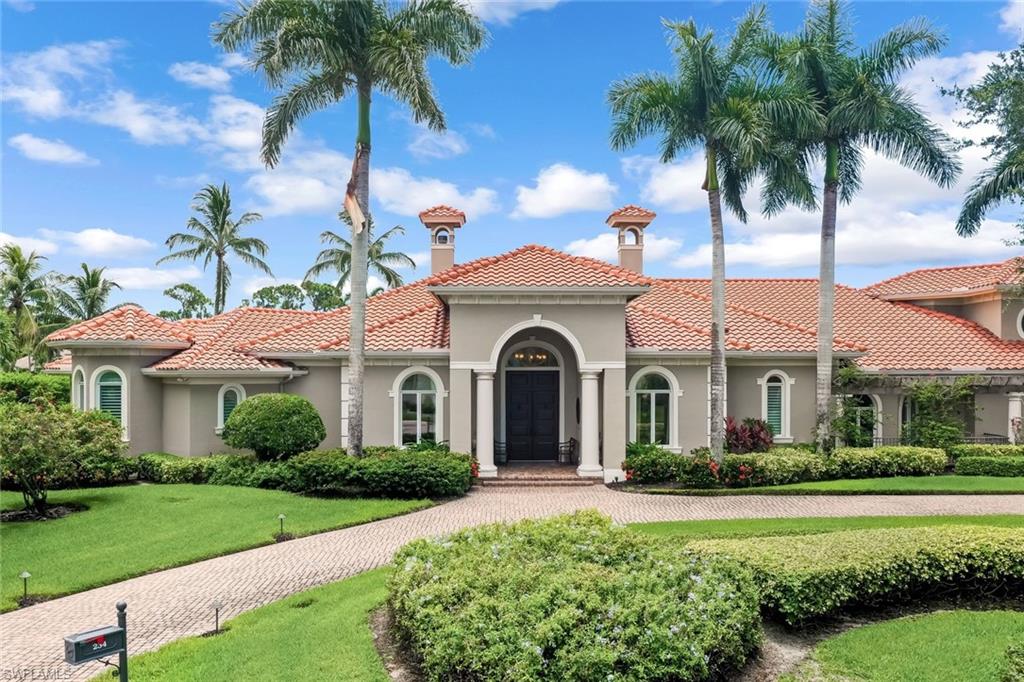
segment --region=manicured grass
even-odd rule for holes
[[[286,514],[285,531],[299,536],[358,524],[430,506],[431,502],[370,499],[321,499],[255,488],[200,485],[135,485],[106,488],[56,491],[50,494],[50,503],[73,502],[90,508],[57,520],[5,523],[0,531],[4,557],[0,569],[0,612],[15,608],[23,589],[18,574],[26,569],[32,574],[29,593],[52,596],[81,591],[160,569],[180,565],[273,542],[279,527],[278,514]],[[21,508],[21,493],[5,491],[0,497],[4,509]]]
[[[812,653],[813,662],[820,666],[820,676],[812,673],[814,665],[808,665],[789,679],[853,679],[877,682],[944,682],[955,679],[959,682],[993,682],[999,678],[1004,652],[1013,637],[1024,630],[1024,613],[1013,611],[951,611],[903,618],[854,629],[823,642]]]
[[[804,535],[857,529],[923,527],[951,525],[972,525],[1014,527],[1024,527],[1024,514],[1018,515],[940,516],[877,516],[773,518],[660,522],[635,524],[630,527],[643,532],[655,535],[688,539],[733,538],[790,535]]]
[[[129,667],[131,680],[189,681],[204,682],[211,680],[342,680],[357,682],[379,681],[386,682],[389,678],[377,654],[368,623],[368,613],[386,600],[386,582],[389,569],[383,567],[346,580],[312,589],[241,615],[228,623],[226,632],[217,636],[185,639],[132,659]]]
[[[1024,494],[1024,477],[1002,477],[943,475],[935,476],[875,478],[821,481],[774,486],[724,489],[690,490],[652,487],[642,490],[649,493],[691,495],[751,495],[858,494]]]

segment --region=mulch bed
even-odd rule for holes
[[[5,510],[0,513],[0,522],[6,523],[17,522],[43,521],[57,519],[65,517],[73,513],[83,511],[89,508],[86,505],[74,503],[69,503],[65,504],[48,506],[45,515],[41,515],[33,510],[17,509],[19,510]]]
[[[426,679],[419,667],[414,655],[403,646],[394,633],[392,615],[390,610],[387,606],[383,606],[370,613],[369,622],[374,641],[375,647],[388,673],[390,679],[395,682],[421,682]]]

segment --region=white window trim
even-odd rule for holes
[[[854,393],[847,396],[852,398],[857,395],[866,395],[870,398],[874,412],[873,439],[877,441],[881,440],[883,436],[883,429],[882,418],[883,418],[881,397],[876,394]]]
[[[79,366],[74,369],[72,376],[72,393],[71,400],[74,410],[83,411],[87,409],[87,395],[88,391],[86,383],[85,371]],[[80,388],[77,383],[80,378],[81,383]]]
[[[244,388],[239,384],[224,384],[219,388],[217,399],[217,425],[215,431],[218,435],[222,433],[224,426],[225,419],[224,410],[224,397],[226,392],[231,389],[235,390],[238,395],[238,404],[246,399],[246,393]]]
[[[683,396],[683,392],[680,388],[676,376],[672,372],[661,366],[644,366],[635,373],[631,379],[627,391],[627,396],[629,403],[629,432],[631,436],[630,441],[637,441],[637,427],[636,414],[638,393],[668,393],[670,397],[669,402],[669,441],[665,448],[674,452],[681,452],[678,424],[678,409],[679,399]],[[636,387],[640,379],[649,374],[657,374],[663,377],[668,381],[669,389],[658,391],[638,391]]]
[[[559,395],[559,441],[564,442],[568,440],[565,428],[565,416],[567,407],[565,403],[564,358],[560,351],[551,343],[535,339],[529,339],[515,343],[504,351],[500,363],[501,372],[500,395],[500,442],[506,442],[506,427],[507,371],[557,371],[559,375],[558,379]],[[557,361],[557,367],[508,367],[508,363],[515,351],[526,347],[540,347],[552,353]]]
[[[129,442],[130,436],[129,419],[130,415],[129,404],[129,385],[127,377],[123,370],[117,366],[103,365],[92,371],[88,387],[88,401],[90,409],[99,410],[98,381],[100,376],[107,371],[111,371],[119,375],[121,379],[121,411],[122,441]]]
[[[793,443],[793,437],[791,431],[791,394],[795,379],[789,377],[782,369],[771,369],[765,375],[757,380],[758,385],[761,386],[761,392],[762,420],[767,421],[768,415],[768,380],[773,377],[779,377],[782,381],[782,433],[774,435],[773,440],[780,443]]]
[[[435,370],[425,366],[413,366],[405,369],[398,374],[389,393],[393,403],[393,442],[396,447],[403,447],[402,439],[401,398],[401,387],[406,378],[414,374],[424,374],[431,378],[435,387],[435,400],[436,412],[435,416],[436,428],[436,441],[440,443],[445,440],[444,427],[444,402],[448,395],[445,385],[440,376]]]
[[[898,433],[898,437],[902,439],[903,430],[906,425],[904,421],[903,414],[905,402],[908,400],[913,400],[912,396],[905,395],[901,395],[898,405],[897,413]],[[911,406],[911,413],[910,418],[913,419],[913,406]]]
[[[1024,339],[1024,308],[1022,308],[1017,317],[1016,328],[1018,336],[1022,339]]]

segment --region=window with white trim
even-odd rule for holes
[[[123,426],[125,422],[124,386],[122,376],[113,370],[107,370],[100,373],[96,381],[96,408],[112,416]]]
[[[642,443],[653,443],[667,445],[671,442],[671,433],[670,410],[672,390],[667,378],[657,372],[648,372],[635,385],[635,425],[633,440]]]
[[[901,434],[906,427],[911,423],[917,410],[917,407],[913,398],[909,396],[905,396],[901,398],[900,405],[900,430]]]
[[[758,381],[762,389],[762,418],[772,430],[774,439],[778,441],[792,441],[790,405],[791,388],[794,382],[786,373],[780,370],[771,370]]]
[[[878,419],[875,401],[871,395],[863,394],[850,395],[843,408],[851,412],[851,431],[846,437],[850,440],[845,444],[854,447],[869,447],[874,444]]]
[[[415,444],[424,441],[437,441],[437,389],[432,378],[422,372],[407,376],[402,383],[399,396],[400,406],[400,421],[401,445]]]
[[[72,384],[72,405],[77,410],[82,410],[86,409],[86,385],[84,371],[80,368],[75,368],[74,377]]]
[[[217,430],[218,434],[223,428],[230,415],[239,404],[246,399],[246,393],[242,386],[235,384],[228,384],[221,386],[218,395],[218,403]]]

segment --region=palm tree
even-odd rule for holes
[[[715,45],[713,31],[699,32],[693,20],[684,23],[666,22],[679,71],[671,76],[658,74],[636,75],[612,84],[608,97],[613,119],[611,147],[623,151],[649,135],[659,135],[662,163],[672,162],[684,150],[696,147],[704,150],[705,170],[702,186],[708,195],[712,242],[711,397],[710,413],[712,457],[721,462],[725,445],[725,263],[722,201],[741,220],[747,220],[741,197],[756,173],[794,175],[786,156],[773,147],[776,130],[785,125],[807,132],[820,125],[817,115],[802,93],[781,83],[764,81],[753,72],[756,44],[767,28],[764,8],[755,7],[741,20],[730,42],[723,46]],[[801,201],[799,183],[780,184],[773,181],[766,184],[766,193],[782,193],[786,200]],[[806,203],[811,188],[803,187],[802,200]]]
[[[20,245],[6,244],[0,250],[0,291],[6,311],[11,315],[13,323],[13,334],[21,352],[35,352],[39,333],[39,324],[36,313],[51,301],[52,274],[43,272],[43,262],[47,259],[33,250],[26,256]]]
[[[212,261],[216,261],[214,301],[214,315],[224,311],[227,292],[231,279],[231,271],[226,259],[229,254],[233,254],[245,263],[271,276],[271,269],[262,258],[266,256],[268,248],[265,242],[257,238],[241,236],[241,228],[263,218],[259,213],[246,212],[236,221],[231,218],[231,200],[229,187],[225,183],[218,187],[212,184],[208,185],[195,195],[192,209],[200,215],[189,218],[185,227],[192,232],[172,234],[165,243],[171,249],[181,246],[188,247],[158,259],[157,264],[172,260],[203,260],[204,270]]]
[[[945,39],[923,20],[913,20],[895,28],[867,48],[855,54],[847,10],[842,0],[817,0],[811,4],[802,32],[792,38],[774,37],[765,50],[770,64],[795,84],[810,91],[826,123],[820,133],[799,140],[805,168],[815,160],[824,162],[819,286],[815,437],[819,451],[828,453],[832,446],[831,432],[835,286],[835,236],[838,200],[848,203],[861,185],[862,148],[866,146],[920,173],[944,187],[952,185],[961,168],[951,151],[950,139],[919,110],[911,95],[898,84],[901,74],[922,57],[938,52]]]
[[[441,132],[445,127],[444,115],[435,99],[426,61],[437,55],[454,65],[465,64],[484,43],[486,34],[481,21],[459,0],[413,0],[399,7],[382,0],[306,0],[258,0],[241,6],[215,26],[214,39],[226,49],[233,51],[253,45],[255,69],[262,71],[272,87],[288,89],[274,100],[266,114],[263,131],[262,159],[270,167],[278,164],[283,144],[300,119],[353,95],[357,101],[357,130],[353,166],[344,203],[350,211],[369,216],[369,181],[371,130],[370,108],[373,91],[380,91],[409,106],[414,120]],[[349,447],[356,456],[362,455],[365,304],[368,262],[368,235],[361,218],[353,230],[351,276]]]
[[[107,302],[113,289],[121,289],[119,284],[104,277],[105,267],[91,268],[85,263],[81,263],[81,274],[75,275],[61,276],[60,281],[70,290],[57,290],[57,295],[59,299],[59,306],[64,314],[68,317],[75,320],[87,320],[102,314],[107,308]]]
[[[374,238],[374,223],[372,217],[368,217],[368,269],[381,277],[390,289],[402,286],[404,278],[393,268],[400,267],[416,268],[416,264],[408,255],[395,251],[386,251],[386,242],[396,235],[404,233],[404,228],[399,225],[388,230],[378,237]],[[316,259],[305,275],[304,281],[313,281],[325,273],[332,272],[340,275],[335,285],[340,292],[351,276],[351,259],[352,247],[350,241],[330,230],[321,233],[321,243],[333,245],[321,250]],[[338,217],[351,227],[353,221],[347,212],[343,212]]]

